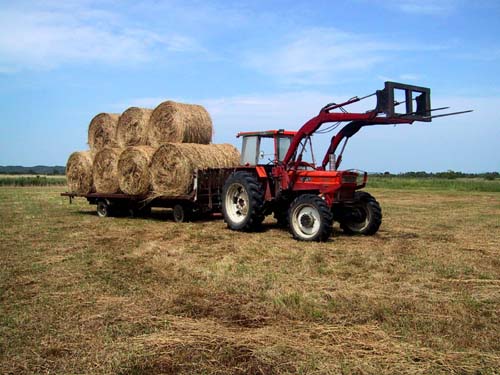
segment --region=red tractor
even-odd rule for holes
[[[355,97],[341,104],[330,103],[323,107],[317,116],[305,123],[298,131],[274,130],[259,132],[242,132],[237,135],[242,138],[241,166],[237,167],[225,182],[222,195],[222,211],[228,227],[233,230],[256,230],[267,215],[273,214],[280,225],[288,226],[295,239],[306,241],[326,241],[331,234],[333,221],[338,221],[345,233],[371,235],[378,231],[382,221],[382,212],[379,204],[373,196],[360,190],[366,186],[367,173],[351,170],[338,171],[347,141],[364,126],[396,124],[411,124],[416,121],[430,122],[432,118],[468,112],[464,111],[435,116],[430,112],[447,108],[430,109],[430,89],[422,87],[390,82],[386,82],[383,90],[361,98]],[[316,164],[313,156],[311,136],[316,133],[323,133],[333,130],[342,123],[346,123],[331,139],[330,145],[320,164]],[[343,107],[371,96],[376,96],[377,104],[375,109],[362,113],[349,113]],[[265,153],[265,143],[270,143],[274,151],[270,154]],[[395,108],[404,103],[404,109],[398,113]],[[304,154],[308,148],[310,157],[307,161]],[[329,123],[326,127],[321,129],[322,125]]]

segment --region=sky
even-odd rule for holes
[[[389,80],[432,88],[432,107],[451,106],[454,111],[473,109],[474,113],[436,119],[429,123],[364,128],[350,140],[344,155],[343,167],[372,171],[454,171],[481,172],[500,171],[500,2],[496,0],[450,0],[210,1],[175,0],[169,1],[66,0],[0,1],[0,165],[64,165],[71,151],[87,149],[87,127],[93,116],[101,112],[119,113],[132,105],[152,108],[167,99],[204,105],[213,118],[215,143],[231,143],[240,148],[240,140],[234,136],[240,131],[279,129],[297,130],[325,104],[373,93]],[[332,135],[313,136],[316,155],[323,155]],[[362,102],[347,110],[363,112],[373,108],[374,103]]]

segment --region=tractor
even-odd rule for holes
[[[222,192],[222,212],[228,227],[233,230],[246,231],[258,230],[266,216],[273,214],[279,225],[287,227],[295,239],[303,241],[327,241],[331,235],[333,222],[338,222],[345,233],[351,234],[374,235],[379,229],[382,222],[382,210],[376,199],[368,193],[360,190],[367,185],[367,172],[355,170],[339,170],[347,141],[363,127],[377,125],[411,124],[416,121],[429,122],[434,118],[470,112],[465,111],[436,115],[432,115],[433,111],[443,110],[449,107],[431,109],[429,88],[385,81],[385,88],[363,97],[354,97],[342,103],[329,103],[320,110],[319,114],[308,121],[297,131],[277,130],[254,132],[240,132],[237,136],[242,138],[241,163],[226,180]],[[311,137],[315,134],[323,134],[341,127],[334,135],[322,160],[317,164],[314,158]],[[376,108],[363,113],[350,113],[344,107],[372,96],[376,96]],[[270,155],[265,153],[263,144],[275,149]]]

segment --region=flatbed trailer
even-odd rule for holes
[[[121,193],[98,193],[80,194],[72,192],[61,193],[61,196],[69,197],[70,204],[74,198],[86,198],[89,204],[96,205],[97,213],[99,217],[105,217],[121,215],[140,216],[147,216],[153,207],[169,208],[173,208],[173,217],[176,222],[182,222],[189,221],[198,216],[216,213],[220,213],[222,208],[222,190],[227,177],[235,170],[232,168],[219,168],[215,169],[194,170],[193,185],[190,193],[185,195],[172,196],[160,195],[132,195]]]

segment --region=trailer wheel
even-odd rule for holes
[[[374,235],[378,230],[382,222],[382,211],[380,205],[372,195],[366,192],[355,192],[355,203],[347,207],[346,218],[340,222],[340,226],[346,234],[351,234]]]
[[[190,221],[192,213],[191,209],[185,205],[180,204],[176,204],[173,208],[173,217],[175,222],[179,223],[186,222]]]
[[[262,223],[264,216],[262,211],[264,202],[264,192],[257,178],[250,173],[243,171],[237,171],[228,178],[224,186],[222,196],[222,211],[228,227],[233,230],[254,230]]]
[[[98,216],[103,218],[112,216],[112,210],[111,206],[107,200],[99,200],[97,203],[96,211]]]
[[[332,226],[333,216],[328,206],[325,201],[316,195],[308,194],[304,194],[295,199],[289,209],[289,225],[291,233],[295,239],[303,241],[325,241],[330,237],[332,230]]]

